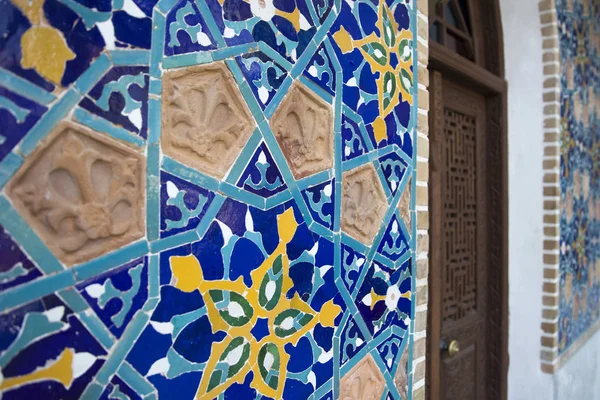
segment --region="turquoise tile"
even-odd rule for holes
[[[46,296],[66,288],[73,285],[75,282],[72,272],[66,269],[65,271],[31,281],[27,283],[7,290],[0,293],[0,312],[4,312],[8,310]]]
[[[248,53],[252,51],[252,49],[256,47],[256,43],[252,42],[251,43],[247,43],[219,49],[212,52],[212,56],[213,60],[218,61],[242,55]]]
[[[149,94],[158,96],[162,94],[162,80],[161,80],[154,78],[150,78],[150,81]]]
[[[10,90],[19,94],[29,99],[45,105],[48,105],[56,99],[55,95],[51,93],[8,71],[0,67],[0,85],[4,86]]]
[[[81,399],[90,400],[95,400],[99,399],[102,394],[104,390],[103,386],[95,382],[93,382],[86,387],[85,391],[81,394]]]
[[[73,89],[68,89],[62,96],[46,113],[34,126],[25,137],[18,148],[18,151],[24,156],[30,155],[35,149],[40,141],[46,137],[54,128],[70,111],[81,99],[81,95]]]
[[[171,56],[163,58],[163,68],[168,70],[169,69],[179,68],[184,67],[202,64],[210,63],[213,61],[212,52],[199,52],[197,53],[191,53]]]
[[[0,223],[20,245],[30,257],[45,274],[51,274],[65,270],[57,258],[52,254],[41,240],[32,230],[22,217],[16,212],[10,203],[4,196],[0,196]]]
[[[206,24],[211,35],[215,41],[218,47],[225,47],[226,45],[225,41],[221,34],[219,29],[215,22],[212,14],[205,0],[194,0]]]
[[[83,281],[89,278],[111,269],[122,265],[130,261],[145,255],[149,251],[148,242],[144,239],[112,252],[106,254],[93,260],[87,262],[76,266],[71,269],[77,280],[79,282]]]
[[[149,278],[148,281],[149,288],[148,290],[149,294],[148,295],[149,298],[157,298],[160,293],[160,271],[159,260],[158,255],[149,255],[148,266],[149,264],[148,273]]]
[[[301,83],[307,87],[319,97],[323,100],[329,104],[333,103],[334,97],[324,90],[318,85],[316,84],[310,79],[303,75],[301,75],[299,79]]]
[[[160,142],[161,132],[161,116],[162,106],[160,98],[150,97],[148,101],[148,142],[151,144],[155,144]]]
[[[283,68],[287,71],[291,70],[293,66],[287,59],[281,56],[282,55],[273,49],[273,48],[261,40],[258,44],[258,50],[265,54],[268,57],[272,59]]]
[[[22,165],[23,161],[22,157],[12,152],[11,151],[0,163],[0,189],[2,189],[10,179]]]
[[[265,110],[265,114],[267,118],[271,118],[275,111],[283,100],[285,96],[288,92],[293,82],[293,80],[289,75],[283,82],[275,95],[271,101],[267,106]]]
[[[210,225],[220,209],[226,199],[222,195],[216,194],[205,215],[196,229],[196,231],[198,234],[199,238],[203,238]]]
[[[261,143],[262,137],[258,129],[256,129],[251,136],[247,142],[232,166],[230,171],[227,175],[225,181],[235,185],[243,173],[248,163],[248,160],[250,160],[259,144]]]
[[[162,169],[167,172],[190,182],[203,188],[213,191],[218,191],[220,182],[214,178],[182,164],[175,160],[167,156],[162,156]]]
[[[92,312],[88,313],[84,312],[79,313],[79,317],[82,323],[86,328],[99,342],[106,350],[110,349],[114,346],[115,342],[114,338],[96,314]]]
[[[114,50],[109,52],[109,56],[112,61],[113,65],[118,66],[130,66],[145,65],[149,65],[150,61],[150,51],[146,50]]]
[[[151,253],[155,254],[171,248],[178,247],[185,244],[197,241],[199,238],[197,232],[194,230],[175,235],[160,239],[150,243],[150,249]]]
[[[150,241],[157,239],[159,237],[160,225],[160,173],[159,169],[160,157],[160,150],[158,144],[153,144],[148,146],[147,187],[147,207],[146,211],[147,215],[146,222],[147,236]]]
[[[63,290],[57,293],[57,294],[61,299],[74,313],[78,313],[87,310],[90,306],[80,294],[73,288],[68,288],[70,289]]]
[[[78,122],[96,131],[107,134],[118,140],[124,141],[139,147],[143,147],[145,144],[145,139],[133,134],[127,130],[114,125],[108,121],[91,113],[84,109],[77,107],[74,112],[74,119]]]
[[[150,76],[156,78],[160,78],[162,74],[160,68],[161,67],[164,49],[165,27],[166,21],[165,16],[160,13],[157,8],[153,11],[152,36],[151,42],[152,46],[150,52]]]
[[[146,378],[142,376],[126,362],[123,362],[119,369],[117,373],[120,378],[127,384],[137,393],[143,396],[149,395],[155,391],[154,387],[150,384]]]
[[[302,179],[297,182],[297,185],[299,189],[303,190],[307,188],[324,182],[330,180],[333,176],[333,169],[328,169]]]
[[[220,185],[220,192],[227,196],[239,201],[249,204],[257,208],[261,209],[265,209],[265,199],[261,197],[250,192],[246,191],[231,184],[223,181]]]
[[[130,350],[138,336],[146,325],[151,317],[147,314],[139,311],[134,317],[118,343],[110,354],[106,361],[99,371],[96,377],[96,381],[102,385],[106,385],[114,373],[116,372],[123,362],[125,357]]]
[[[159,0],[156,6],[156,7],[162,14],[166,14],[176,5],[179,0]]]
[[[106,54],[101,54],[80,77],[74,84],[74,89],[79,92],[80,96],[85,96],[108,71],[112,66],[111,62],[109,58]]]
[[[285,190],[285,191],[280,192],[266,199],[265,207],[267,210],[284,203],[288,201],[292,198],[292,196],[289,190]]]

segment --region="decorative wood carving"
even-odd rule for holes
[[[380,227],[384,216],[387,203],[384,191],[376,171],[372,164],[370,163],[346,172],[342,176],[343,187],[341,228],[344,232],[367,245],[371,244]]]
[[[271,125],[281,148],[295,177],[299,179],[333,167],[333,114],[330,105],[297,81],[292,87],[280,106],[273,116]]]
[[[476,311],[477,299],[477,252],[477,196],[476,141],[476,121],[475,117],[446,108],[444,112],[445,118],[444,130],[445,140],[441,141],[441,150],[445,159],[442,182],[446,184],[445,191],[443,213],[441,220],[445,234],[442,244],[442,251],[445,255],[444,282],[442,321],[458,321],[468,314]]]
[[[245,103],[238,90],[231,74],[223,62],[169,71],[165,72],[163,79],[162,114],[162,143],[165,154],[201,171],[220,179],[224,177],[250,135],[255,125]]]
[[[345,375],[340,379],[340,400],[379,400],[383,392],[385,385],[385,380],[371,355],[368,354],[360,361]]]
[[[58,258],[66,264],[71,265],[90,259],[131,242],[144,235],[144,196],[145,178],[142,156],[134,151],[106,137],[91,133],[86,129],[72,123],[62,123],[50,136],[46,143],[33,154],[9,185],[8,195],[15,207]]]

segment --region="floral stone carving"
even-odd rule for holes
[[[145,176],[143,156],[131,149],[101,135],[93,133],[73,123],[61,123],[42,146],[35,151],[9,185],[8,195],[15,207],[58,258],[68,266],[88,260],[136,240],[144,235],[144,202]]]
[[[163,151],[169,156],[210,175],[220,179],[227,173],[255,126],[254,122],[228,68],[223,62],[164,72],[163,81],[162,112],[162,139]]]
[[[345,375],[340,379],[340,399],[349,400],[376,400],[380,399],[385,386],[385,382],[384,378],[371,355],[368,354],[360,361]]]
[[[344,173],[342,178],[343,182],[342,213],[341,227],[344,232],[367,245],[371,244],[381,225],[387,206],[386,196],[376,171],[372,164],[368,164]]]
[[[271,125],[295,178],[299,179],[333,167],[333,114],[330,105],[313,93],[303,85],[296,82],[272,118]]]

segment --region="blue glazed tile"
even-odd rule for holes
[[[361,271],[366,268],[364,255],[354,250],[352,247],[342,244],[341,247],[341,277],[344,284],[347,288],[349,292],[353,292]]]
[[[332,229],[333,224],[335,193],[334,194],[335,181],[331,180],[308,188],[302,192],[302,194],[314,221],[316,221],[326,227]]]
[[[378,11],[387,4],[400,28],[410,29],[417,13],[401,2],[344,2],[340,0],[266,0],[265,7],[256,0],[45,0],[42,10],[44,26],[61,36],[68,50],[62,75],[54,83],[30,67],[23,67],[21,41],[32,25],[24,13],[7,1],[0,6],[0,28],[5,20],[7,35],[0,35],[0,115],[7,133],[0,132],[0,183],[2,187],[59,121],[67,117],[104,134],[132,143],[146,153],[146,238],[66,271],[4,197],[0,197],[0,253],[7,255],[0,269],[0,351],[14,341],[26,318],[41,313],[33,339],[23,351],[0,352],[0,368],[6,380],[52,364],[64,349],[71,348],[93,361],[71,384],[45,380],[3,392],[5,398],[84,398],[177,399],[198,397],[201,382],[226,380],[229,367],[221,361],[212,372],[206,368],[226,350],[214,348],[232,337],[219,316],[236,308],[235,292],[244,298],[261,287],[257,279],[279,279],[272,255],[279,251],[287,273],[280,299],[288,313],[301,303],[316,325],[281,347],[286,356],[286,379],[278,385],[279,394],[262,393],[255,387],[262,371],[254,369],[205,397],[231,399],[336,399],[340,393],[340,378],[369,352],[387,383],[382,398],[400,398],[393,381],[414,309],[412,264],[415,236],[395,214],[401,190],[415,190],[414,183],[405,189],[414,154],[415,107],[405,98],[383,113],[378,102],[381,76],[364,59],[370,47],[348,50],[336,42],[342,26],[354,41],[379,33]],[[217,180],[161,154],[162,71],[221,60],[226,61],[258,126],[224,180]],[[334,115],[334,167],[296,182],[268,123],[295,80],[299,80],[331,105]],[[388,195],[387,214],[373,245],[368,247],[340,232],[342,172],[366,163],[374,163]],[[265,305],[253,303],[254,313],[263,308],[250,327],[236,330],[251,340],[268,341],[277,329]],[[578,125],[572,134],[586,146],[593,146]],[[404,68],[403,59],[392,50],[389,65]],[[261,355],[250,354],[243,365],[261,365]],[[268,262],[272,268],[258,278],[253,272]],[[566,333],[570,341],[580,332],[579,326]],[[575,241],[574,230],[565,229],[565,238]],[[563,48],[573,51],[574,41],[566,41]],[[271,369],[270,380],[283,372]],[[410,209],[414,219],[414,195]]]
[[[407,170],[407,163],[402,159],[395,153],[391,153],[383,157],[379,158],[380,167],[384,175],[385,179],[385,183],[390,190],[393,196],[395,195],[405,174]]]
[[[397,270],[392,270],[376,263],[370,265],[355,299],[355,304],[371,335],[377,336],[389,326],[398,326],[405,330],[408,329],[411,312],[411,261],[409,260]]]
[[[336,74],[328,53],[324,45],[320,45],[315,55],[311,59],[304,71],[304,75],[319,85],[324,90],[333,95],[336,87]]]
[[[245,171],[242,174],[236,186],[263,197],[269,197],[288,189],[279,170],[264,141],[258,147],[249,161]]]
[[[365,145],[363,137],[361,133],[359,125],[351,119],[343,115],[341,128],[343,145],[342,156],[342,161],[347,161],[363,154],[367,151]]]
[[[164,52],[165,56],[216,49],[215,41],[211,33],[195,2],[191,0],[181,0],[176,6],[169,11],[166,18]]]
[[[391,337],[377,347],[377,350],[387,370],[391,373],[395,372],[396,367],[405,368],[407,367],[404,365],[399,365],[400,358],[402,355],[402,350],[404,350],[408,338],[407,334],[404,338],[397,335],[391,335]],[[392,329],[388,328],[390,330]]]
[[[148,277],[147,258],[142,258],[131,262],[98,276],[77,285],[78,290],[107,327],[117,338],[121,336],[136,312],[141,308],[148,296]]]
[[[401,257],[407,252],[410,251],[408,233],[401,218],[396,215],[394,215],[391,219],[389,224],[378,247],[378,251],[386,257],[394,261],[398,260]]]
[[[149,78],[147,67],[124,67],[115,67],[106,74],[90,91],[86,97],[81,101],[80,106],[92,113],[99,116],[146,139],[148,130],[148,100]]]
[[[4,351],[0,357],[5,382],[16,376],[26,376],[37,368],[48,368],[63,359],[64,368],[72,368],[69,359],[77,358],[79,367],[76,374],[71,370],[71,378],[66,381],[32,379],[30,384],[3,390],[3,398],[16,399],[42,397],[47,398],[78,398],[101,366],[106,353],[100,345],[84,327],[76,316],[55,296],[51,295],[13,311],[0,315],[1,336],[0,345]],[[18,333],[21,339],[17,340]]]
[[[175,176],[161,171],[161,190],[160,194],[161,212],[161,237],[167,237],[196,228],[208,209],[214,197],[214,193],[193,184]]]
[[[333,6],[333,0],[311,0],[317,15],[319,21],[322,25],[331,11]]]
[[[349,314],[341,332],[340,339],[339,357],[341,366],[353,358],[366,346],[367,342],[364,335],[352,316]]]
[[[0,87],[0,120],[3,122],[0,126],[0,161],[5,158],[16,145],[20,141],[47,110],[46,107],[38,104],[3,87]]]
[[[40,272],[27,256],[23,252],[11,236],[0,226],[0,254],[2,254],[2,261],[0,264],[0,292],[33,280],[41,276]]]
[[[117,376],[116,376],[111,379],[111,382],[107,385],[98,400],[103,400],[118,399],[127,398],[131,400],[141,400],[142,397]]]
[[[283,67],[261,52],[254,52],[236,58],[238,64],[256,99],[263,110],[272,100],[277,93],[287,75],[287,71]]]

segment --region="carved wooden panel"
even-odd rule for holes
[[[360,361],[345,375],[340,379],[340,400],[379,400],[383,392],[385,386],[385,382],[384,378],[371,355],[368,354]]]
[[[163,79],[162,112],[162,144],[165,154],[201,171],[220,179],[226,174],[253,130],[255,125],[230,72],[224,62],[215,63],[165,72]]]
[[[382,186],[375,169],[371,163],[361,167],[348,171],[343,174],[342,183],[343,188],[342,207],[341,227],[344,232],[362,242],[369,245],[371,244],[381,225],[384,216],[387,203],[385,193]]]
[[[444,139],[440,150],[445,160],[443,173],[443,206],[442,225],[444,233],[441,244],[442,252],[445,256],[443,270],[443,306],[442,313],[443,321],[457,321],[476,311],[477,305],[477,183],[476,152],[476,117],[446,108],[444,112]]]
[[[291,169],[297,179],[325,170],[333,166],[333,113],[330,105],[306,88],[301,83],[297,82],[292,87],[284,100],[273,116],[271,124],[273,130]]]
[[[506,190],[503,171],[506,167],[505,160],[502,156],[505,146],[503,131],[505,122],[504,117],[504,98],[499,95],[487,100],[487,113],[488,117],[486,131],[488,135],[486,154],[487,169],[486,178],[491,194],[488,198],[488,222],[487,239],[490,244],[489,248],[487,306],[487,338],[486,336],[488,368],[487,396],[491,399],[497,399],[502,398],[503,384],[507,366],[503,361],[506,355],[506,310],[502,310],[505,304],[503,300],[507,294],[505,261],[506,254],[501,244],[505,242],[507,234],[504,228],[506,221],[506,210],[502,195]]]
[[[476,349],[473,345],[468,348],[464,348],[455,358],[448,358],[444,360],[444,364],[442,382],[444,395],[443,399],[478,400],[476,387],[477,377],[477,358]]]
[[[60,260],[71,265],[93,258],[144,236],[144,209],[145,179],[143,157],[136,152],[104,136],[92,133],[80,126],[70,123],[63,123],[56,128],[44,145],[34,152],[20,171],[12,180],[8,189],[8,195],[15,207]]]

